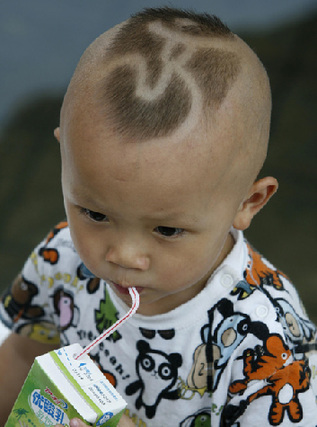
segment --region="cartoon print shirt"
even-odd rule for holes
[[[307,318],[296,291],[284,274],[277,270],[245,241],[242,232],[232,231],[236,242],[232,251],[212,275],[204,289],[194,299],[166,314],[153,316],[144,316],[137,314],[90,354],[108,379],[118,390],[128,403],[126,412],[138,426],[242,426],[317,426],[316,394],[317,390],[316,370],[317,362],[316,328]],[[42,342],[53,343],[61,342],[62,347],[77,341],[84,347],[129,310],[104,281],[92,276],[82,263],[72,243],[67,223],[60,223],[34,251],[26,263],[21,274],[4,294],[0,308],[0,317],[4,323],[16,332]]]

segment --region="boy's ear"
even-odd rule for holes
[[[58,127],[54,129],[54,135],[58,142],[60,142],[60,128]]]
[[[252,186],[249,192],[247,197],[240,206],[233,223],[234,227],[239,230],[246,230],[250,225],[253,218],[264,206],[274,194],[278,188],[278,184],[277,180],[273,177],[266,177],[255,182]]]

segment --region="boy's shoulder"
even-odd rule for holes
[[[236,295],[239,301],[245,299],[256,291],[260,291],[264,295],[268,296],[272,293],[277,293],[285,291],[287,287],[295,289],[289,277],[283,271],[278,268],[249,243],[242,232],[237,230],[233,229],[233,236],[235,240],[235,244],[232,250],[228,256],[224,261],[222,267],[224,271],[227,269],[233,272],[233,282],[235,282],[234,290],[231,293],[231,295]]]
[[[53,246],[60,247],[66,246],[69,247],[70,245],[71,239],[69,227],[67,221],[62,221],[57,224],[57,225],[53,227],[47,235],[45,239],[40,243],[45,247],[55,247]]]
[[[38,323],[44,325],[47,330],[52,330],[51,319],[54,314],[54,305],[57,297],[63,294],[64,290],[71,289],[73,293],[81,286],[88,277],[81,260],[74,247],[67,222],[63,221],[56,225],[32,252],[26,261],[21,272],[16,278],[8,289],[3,293],[0,308],[0,317],[5,324],[10,328],[19,332],[34,329],[32,325]]]
[[[34,250],[31,254],[26,263],[23,270],[24,275],[28,276],[28,272],[33,272],[33,274],[37,274],[45,280],[49,277],[54,277],[63,274],[68,274],[72,275],[77,273],[76,271],[81,263],[79,256],[73,244],[67,221],[62,221],[53,228],[51,230],[45,238]]]
[[[309,319],[297,291],[295,287],[287,275],[277,268],[257,251],[244,239],[244,247],[246,255],[243,265],[243,270],[242,277],[235,283],[228,296],[233,307],[231,311],[235,313],[243,313],[248,316],[253,321],[264,323],[269,330],[275,333],[285,334],[292,341],[310,341],[315,338],[316,332],[315,326]]]
[[[39,244],[36,250],[43,261],[53,265],[58,263],[60,259],[61,254],[65,253],[70,255],[74,253],[74,256],[78,257],[77,253],[71,238],[70,232],[67,221],[62,221],[55,226],[48,234],[44,240]]]
[[[238,234],[237,244],[229,260],[229,267],[233,266],[237,274],[233,286],[229,288],[228,297],[236,310],[240,310],[260,320],[267,321],[269,319],[279,322],[280,318],[286,316],[294,318],[298,316],[302,318],[307,318],[303,305],[296,289],[289,277],[282,271],[274,266],[268,259],[263,256],[246,240],[241,232]]]

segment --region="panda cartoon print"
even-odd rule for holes
[[[138,396],[135,403],[137,410],[144,406],[146,415],[150,419],[154,417],[158,406],[162,399],[177,400],[179,396],[177,389],[174,387],[178,377],[178,369],[182,364],[182,356],[178,353],[167,354],[158,350],[152,349],[146,341],[141,340],[137,342],[137,349],[139,353],[136,360],[136,370],[138,379],[127,386],[126,391],[127,395],[132,395],[138,392]]]

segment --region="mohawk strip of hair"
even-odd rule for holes
[[[107,117],[114,126],[116,130],[126,137],[140,141],[157,137],[168,136],[177,130],[186,121],[187,127],[197,119],[197,111],[203,114],[203,109],[217,108],[225,97],[229,88],[239,73],[239,58],[234,52],[218,47],[213,47],[212,42],[214,38],[234,41],[234,34],[217,17],[206,14],[201,14],[165,7],[167,8],[147,9],[131,17],[122,27],[114,37],[105,57],[105,64],[111,67],[98,89],[99,99],[105,109]],[[210,39],[210,48],[207,46]]]
[[[193,11],[166,7],[160,8],[147,8],[142,11],[132,15],[132,19],[138,20],[143,22],[151,22],[154,20],[161,20],[167,24],[170,23],[173,27],[176,20],[188,20],[187,25],[180,24],[180,29],[183,31],[192,35],[201,35],[205,36],[208,35],[226,37],[224,36],[231,37],[234,35],[231,31],[217,16],[206,13],[197,13]]]

